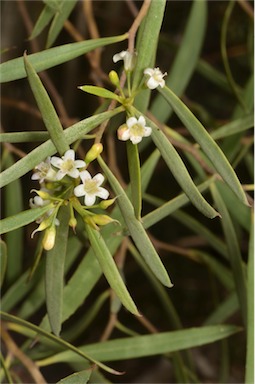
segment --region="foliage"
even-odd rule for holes
[[[36,11],[36,18],[26,2],[4,3],[4,14],[11,7],[20,11],[14,18],[22,19],[30,37],[20,57],[12,58],[11,40],[3,49],[4,62],[0,66],[3,102],[8,110],[18,113],[18,128],[14,116],[3,114],[1,186],[3,190],[4,217],[1,222],[2,337],[3,345],[0,376],[2,382],[69,383],[128,382],[143,380],[163,382],[159,375],[154,377],[147,362],[157,367],[166,362],[167,382],[194,383],[205,381],[224,382],[235,381],[253,383],[254,261],[252,199],[253,154],[251,150],[253,118],[253,78],[251,61],[252,9],[249,1],[219,4],[198,0],[189,3],[160,0],[145,0],[137,6],[132,2],[48,1],[32,3]],[[220,65],[216,66],[205,43],[215,44],[216,36],[210,41],[206,31],[217,9],[219,28]],[[244,48],[232,58],[227,35],[239,21],[249,26],[240,38]],[[175,38],[181,31],[171,14],[184,11],[181,41]],[[208,363],[213,373],[201,367],[202,350],[208,351]],[[123,10],[131,15],[121,28],[116,22]],[[77,68],[85,62],[91,67],[89,77]],[[28,91],[22,102],[17,90],[23,87]],[[67,108],[68,100],[75,100],[76,111]],[[66,368],[55,371],[50,369],[51,365]],[[71,36],[72,42],[66,41],[65,31]],[[239,355],[233,353],[231,346],[241,351]],[[168,67],[168,73],[160,70],[159,66]],[[106,11],[107,24],[100,12]],[[204,88],[196,93],[198,83]],[[244,371],[239,361],[246,362]]]

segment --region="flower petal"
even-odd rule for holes
[[[67,172],[68,175],[73,178],[78,178],[80,174],[81,173],[77,170],[79,169],[73,168],[71,171]]]
[[[56,175],[56,180],[61,180],[66,174],[66,173],[60,170],[59,170]]]
[[[134,136],[130,137],[130,139],[133,144],[137,144],[142,141],[142,137],[140,136]]]
[[[109,191],[108,191],[104,188],[103,187],[99,187],[99,191],[97,192],[97,196],[101,198],[102,199],[107,199],[109,195]]]
[[[87,170],[80,172],[80,177],[83,183],[84,183],[88,180],[91,180],[92,178],[90,174]]]
[[[144,74],[151,76],[154,74],[154,70],[151,68],[147,68],[144,70]]]
[[[74,163],[75,168],[81,168],[86,166],[86,163],[82,160],[75,160]]]
[[[51,164],[56,167],[59,168],[60,168],[61,164],[62,166],[63,160],[61,158],[53,156],[51,159]]]
[[[86,194],[85,197],[84,202],[86,206],[91,206],[95,203],[96,199],[96,196],[94,195]]]
[[[97,181],[97,185],[100,186],[104,181],[104,176],[100,173],[97,174],[93,177],[94,178],[92,179]]]
[[[146,122],[144,116],[141,115],[138,120],[138,123],[144,127],[145,127]]]
[[[121,60],[123,60],[127,52],[128,51],[124,51],[125,50],[121,51],[121,52],[114,55],[113,58],[113,62],[115,63]]]
[[[83,196],[87,193],[85,192],[84,188],[84,185],[82,184],[79,185],[74,188],[74,195],[78,197]]]
[[[133,125],[137,124],[138,121],[137,120],[135,117],[131,117],[127,119],[126,124],[130,130],[130,127],[131,129]]]
[[[151,128],[146,126],[145,128],[144,126],[144,137],[147,137],[151,135],[152,129]]]
[[[62,157],[64,161],[68,159],[74,160],[75,158],[75,153],[73,149],[70,149],[66,151],[63,157]]]
[[[159,85],[158,81],[157,81],[152,77],[150,77],[147,82],[147,84],[146,82],[148,88],[150,89],[154,89],[157,88],[158,84]]]

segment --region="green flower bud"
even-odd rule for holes
[[[93,215],[91,219],[98,225],[103,226],[113,222],[117,222],[118,224],[118,221],[113,219],[110,217],[106,215]]]
[[[120,82],[118,74],[116,72],[112,70],[111,72],[110,70],[109,77],[109,78],[112,84],[118,88],[120,87]]]
[[[110,206],[115,202],[116,198],[111,199],[102,201],[99,203],[99,207],[103,209],[106,209]]]
[[[87,153],[84,160],[85,160],[86,164],[87,164],[93,161],[94,160],[102,153],[103,149],[103,145],[101,143],[97,143],[93,145]]]

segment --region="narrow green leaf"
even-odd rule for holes
[[[66,1],[62,1],[60,4],[59,9],[55,14],[54,18],[51,24],[48,35],[46,46],[48,48],[52,46],[62,29],[64,25],[65,22],[68,18],[75,6],[77,2],[77,0],[70,0]]]
[[[68,238],[70,210],[67,206],[62,206],[59,210],[58,217],[60,224],[56,229],[56,234],[55,245],[51,250],[47,252],[46,257],[45,282],[47,311],[52,331],[58,337],[61,330],[62,316],[63,288],[64,284],[64,268]]]
[[[132,201],[134,208],[135,216],[139,221],[141,217],[142,200],[141,191],[141,185],[140,162],[138,149],[138,146],[131,143],[131,141],[126,142],[127,153],[128,165],[130,181]]]
[[[212,163],[215,168],[230,187],[244,204],[248,205],[247,199],[240,183],[233,169],[224,154],[218,146],[214,141],[206,130],[198,120],[193,114],[177,96],[168,88],[164,86],[164,88],[158,90],[166,99],[172,107],[180,119],[189,131],[199,144]]]
[[[211,133],[211,137],[215,140],[216,140],[238,133],[244,131],[253,127],[254,125],[254,115],[252,114],[248,114],[236,120],[230,122],[225,125],[218,128],[212,132]]]
[[[196,347],[215,342],[230,336],[240,331],[242,328],[231,325],[217,325],[212,326],[193,328],[169,332],[164,332],[157,334],[123,338],[79,347],[81,351],[86,351],[91,354],[94,358],[100,359],[100,361],[114,361],[131,359],[140,357],[151,356],[179,351],[184,349]],[[81,362],[80,358],[69,351],[56,354],[49,359],[47,358],[36,363],[40,366],[44,366],[59,362],[66,362],[70,363],[75,362]]]
[[[247,350],[246,361],[245,384],[254,383],[254,217],[252,214],[251,222],[252,220],[251,226],[250,239],[249,244],[248,267],[247,285],[248,291],[248,298],[247,329]]]
[[[53,7],[54,4],[48,5],[50,4],[45,4],[45,5],[41,13],[38,18],[31,34],[30,39],[31,40],[38,36],[49,23],[50,21],[53,17],[56,11],[56,8]],[[61,0],[59,1],[58,1],[56,5],[59,6],[59,4],[63,1]]]
[[[179,48],[169,72],[169,74],[166,79],[166,84],[174,91],[176,95],[181,96],[186,87],[189,82],[197,64],[198,59],[204,39],[206,30],[207,12],[207,2],[203,0],[194,0],[192,6],[183,36],[180,42]],[[166,101],[161,95],[157,95],[152,104],[151,109],[152,114],[158,118],[162,122],[166,122],[172,113],[172,109]]]
[[[189,197],[183,193],[165,203],[161,200],[156,203],[157,206],[159,206],[158,208],[144,216],[143,216],[142,220],[144,228],[148,228],[155,224],[164,218],[172,214],[173,212],[189,203]],[[203,192],[209,188],[210,184],[214,182],[214,177],[197,186],[197,189],[201,192]],[[150,195],[145,195],[144,198],[146,201],[150,202],[155,205],[155,200],[152,201],[149,196]]]
[[[1,238],[0,240],[0,287],[2,286],[5,276],[7,264],[7,249],[6,244]]]
[[[36,72],[39,72],[53,67],[63,63],[71,60],[95,49],[104,46],[122,41],[128,38],[128,34],[117,36],[98,39],[94,39],[82,42],[71,43],[56,47],[36,53],[28,55],[28,59],[31,64],[34,68]],[[0,65],[0,82],[6,82],[19,79],[26,77],[26,73],[23,60],[23,57],[18,57],[20,58],[13,59],[1,64]]]
[[[170,142],[163,133],[150,119],[146,118],[147,123],[152,129],[152,139],[159,150],[162,156],[173,175],[183,190],[197,209],[201,212],[208,217],[213,218],[219,215],[209,204],[204,198],[199,191],[192,180],[181,158],[178,153]]]
[[[45,213],[51,208],[51,204],[48,205],[43,207],[31,209],[22,212],[10,217],[5,218],[0,221],[0,234],[6,233],[12,231],[16,229],[24,226],[34,221],[44,214]]]
[[[8,257],[8,261],[6,273],[6,281],[8,285],[12,283],[19,277],[22,272],[23,258],[24,229],[21,227],[13,231],[8,232],[5,237],[7,247]],[[16,180],[6,186],[5,191],[5,217],[9,217],[14,216],[18,213],[23,211],[23,196],[21,182],[20,180]],[[15,161],[12,155],[8,154],[6,158],[6,166],[8,167],[13,165]]]
[[[239,305],[238,298],[236,294],[236,292],[232,292],[223,302],[219,304],[215,310],[210,314],[208,318],[204,321],[203,325],[205,326],[223,323],[225,322],[239,310]]]
[[[64,349],[68,349],[81,356],[82,358],[87,360],[95,364],[99,367],[108,372],[112,374],[120,374],[119,372],[114,370],[91,357],[87,354],[66,341],[52,334],[33,324],[15,316],[9,314],[2,311],[0,313],[1,319],[5,321],[12,322],[28,329],[34,332],[37,337],[39,335],[38,334],[59,345]]]
[[[49,140],[42,144],[33,150],[26,156],[18,161],[12,166],[7,169],[1,173],[0,184],[0,188],[8,184],[14,180],[22,176],[31,170],[46,158],[56,153],[56,149],[51,140]],[[83,138],[86,134],[99,125],[104,121],[109,119],[124,110],[122,106],[114,110],[102,113],[98,115],[90,117],[79,122],[64,130],[64,134],[66,141],[69,145],[75,141]]]
[[[142,256],[143,256],[146,262],[157,277],[164,285],[165,285],[171,288],[172,284],[165,268],[161,261],[146,232],[141,222],[137,220],[135,216],[133,207],[125,192],[114,175],[105,163],[101,157],[98,157],[99,163],[107,177],[115,193],[118,197],[117,202],[120,208],[122,214],[131,236],[133,239]]]
[[[79,86],[78,88],[85,92],[101,97],[106,98],[113,99],[119,101],[120,99],[118,95],[106,89],[97,86],[93,86],[85,85],[83,86]]]
[[[136,65],[133,73],[132,88],[133,92],[136,88],[137,89],[144,75],[143,74],[144,69],[155,66],[154,65],[158,45],[158,41],[164,15],[166,3],[166,0],[159,0],[155,1],[151,1],[149,9],[139,29],[136,44],[136,50],[138,53]],[[142,93],[138,94],[135,100],[135,105],[138,109],[144,113],[146,112],[149,102],[151,91],[148,89]]]
[[[4,133],[0,133],[0,141],[1,143],[6,142],[10,143],[29,142],[44,141],[49,139],[49,133],[47,132],[39,132],[41,131],[35,132],[26,132]]]
[[[103,238],[99,232],[93,229],[88,225],[86,225],[86,231],[93,250],[96,257],[102,269],[102,270],[110,285],[114,291],[120,299],[124,306],[132,313],[139,316],[139,313],[121,277],[117,267],[110,252],[105,243]]]
[[[92,370],[90,369],[91,370],[86,370],[74,373],[57,382],[57,384],[84,384],[88,383],[91,376]]]
[[[242,262],[242,258],[235,230],[227,209],[223,200],[215,183],[211,187],[212,194],[216,204],[222,217],[221,223],[223,228],[224,233],[227,245],[229,261],[230,261],[232,269],[238,297],[244,324],[247,325],[247,283],[244,268]]]
[[[31,88],[42,116],[45,125],[50,135],[50,137],[57,150],[60,155],[63,155],[69,148],[69,147],[63,134],[63,129],[59,119],[52,103],[47,92],[44,87],[39,77],[35,71],[33,67],[28,60],[26,54],[24,54],[24,62],[29,82]]]

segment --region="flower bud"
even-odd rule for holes
[[[41,198],[45,200],[49,200],[51,197],[51,195],[47,192],[42,190],[38,190],[32,189],[31,192],[33,192],[37,193],[37,195],[41,197]]]
[[[74,232],[77,225],[77,221],[75,217],[73,217],[75,216],[71,217],[69,221],[69,225],[73,230]]]
[[[51,226],[50,228],[46,229],[44,237],[42,241],[43,247],[44,249],[48,251],[52,249],[53,248],[55,244],[56,230],[55,226]]]
[[[101,143],[97,143],[93,145],[87,153],[85,157],[85,159],[86,165],[94,160],[102,153],[103,149],[103,145]]]
[[[107,200],[102,201],[99,203],[99,207],[103,209],[106,209],[114,203],[116,199],[116,196],[115,198]]]
[[[106,215],[93,215],[91,219],[98,225],[103,226],[113,222],[118,222],[118,221],[113,219],[110,217]]]
[[[128,130],[128,128],[126,124],[122,124],[118,129],[117,131],[117,135],[119,140],[125,141],[126,139],[125,140],[126,133]]]
[[[120,87],[120,82],[118,74],[116,72],[112,70],[111,72],[110,70],[109,77],[109,78],[112,84],[118,88]]]

